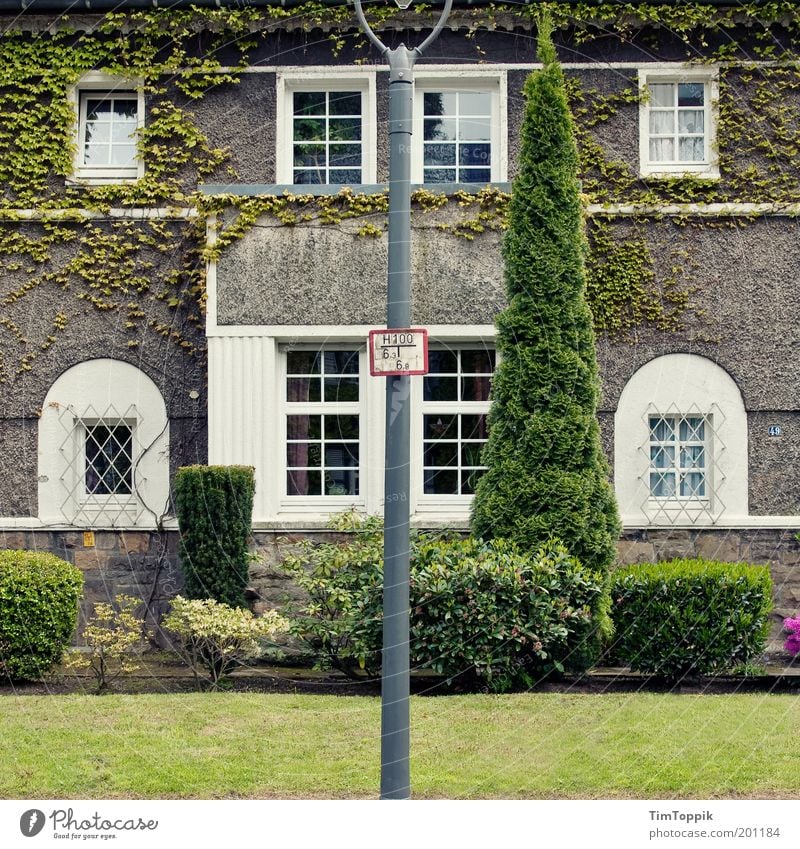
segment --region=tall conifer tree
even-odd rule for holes
[[[542,17],[539,23],[538,56],[544,67],[528,76],[524,90],[527,102],[521,132],[518,176],[514,181],[503,251],[508,307],[497,316],[497,344],[500,360],[493,382],[489,440],[483,457],[488,469],[477,484],[471,528],[476,536],[512,539],[525,548],[536,548],[552,535],[559,538],[588,567],[605,571],[613,560],[620,522],[600,442],[596,411],[599,398],[599,382],[591,315],[585,299],[585,261],[586,243],[577,174],[577,152],[562,70],[556,58],[549,19]]]

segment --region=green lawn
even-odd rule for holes
[[[675,696],[655,694],[593,695],[527,694],[508,696],[458,696],[412,700],[412,778],[415,797],[522,797],[539,798],[795,796],[800,788],[800,698],[780,695]],[[12,797],[200,797],[371,797],[377,792],[379,767],[379,700],[372,698],[219,693],[215,694],[111,696],[8,696],[0,699],[0,797]]]

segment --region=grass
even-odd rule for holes
[[[678,696],[657,694],[588,695],[526,694],[507,696],[478,695],[412,699],[412,778],[415,796],[459,798],[512,797],[540,798],[795,797],[800,789],[800,734],[800,701],[795,696],[769,695]],[[372,698],[217,693],[213,694],[108,696],[8,696],[0,699],[0,796],[4,798],[173,798],[375,797],[379,776],[379,700]]]

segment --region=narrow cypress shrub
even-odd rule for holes
[[[524,87],[527,103],[522,127],[518,177],[514,181],[503,251],[508,307],[497,316],[499,363],[493,382],[489,440],[483,456],[488,469],[478,483],[472,514],[472,533],[483,538],[509,538],[528,551],[537,549],[552,536],[561,539],[572,554],[591,570],[605,571],[613,561],[620,524],[596,421],[599,382],[591,317],[585,298],[585,239],[577,173],[577,153],[561,68],[557,61],[548,20],[542,19],[539,28],[539,57],[545,68],[530,75]]]
[[[246,606],[244,591],[247,585],[249,557],[248,544],[251,534],[254,488],[254,468],[243,466],[195,466],[180,468],[175,477],[176,504],[180,535],[180,554],[185,574],[186,594],[191,599],[211,599],[233,606]]]

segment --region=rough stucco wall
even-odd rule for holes
[[[385,318],[387,239],[356,235],[361,224],[352,220],[333,225],[285,227],[267,216],[241,240],[226,251],[217,266],[217,307],[219,324],[311,325],[320,324],[380,324]],[[498,233],[487,233],[471,242],[438,230],[436,224],[450,219],[449,214],[416,212],[412,240],[412,278],[414,282],[414,322],[429,324],[490,324],[503,302]]]
[[[3,365],[5,381],[0,390],[0,516],[37,516],[37,441],[38,414],[48,390],[58,376],[72,366],[86,360],[109,357],[131,363],[146,373],[157,385],[166,403],[171,427],[171,467],[204,460],[207,455],[205,344],[203,326],[189,321],[181,310],[171,309],[151,292],[138,293],[132,289],[113,296],[116,308],[102,311],[75,296],[87,285],[76,278],[66,290],[51,282],[44,282],[13,302],[3,304],[3,315],[20,328],[26,340],[24,346],[4,328],[0,329],[0,361]],[[153,278],[183,262],[181,253],[162,256],[159,251],[144,249],[139,261],[154,263]],[[75,255],[76,244],[72,242],[51,248],[51,260],[39,269],[43,272],[59,269]],[[173,338],[167,338],[148,325],[150,321],[167,326],[195,344],[200,354],[191,357]],[[27,279],[25,274],[6,273],[0,281],[0,302]],[[40,348],[52,331],[53,318],[59,311],[67,316],[66,330],[55,333],[55,341],[47,351]],[[126,328],[127,305],[134,301],[146,315],[135,328]],[[30,371],[15,372],[21,355],[38,351]],[[18,225],[28,236],[39,233],[39,225]],[[196,401],[188,396],[193,389],[200,393]],[[137,347],[129,347],[128,341],[138,341]],[[81,227],[75,224],[77,237],[82,233]],[[94,223],[102,229],[108,225]]]

